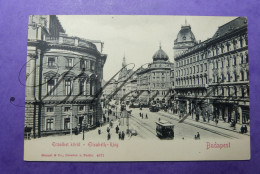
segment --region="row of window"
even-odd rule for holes
[[[188,58],[184,60],[182,60],[176,63],[176,66],[177,68],[183,66],[191,64],[202,60],[205,58],[204,54],[201,54],[199,57],[199,55],[191,57],[193,58]]]
[[[196,73],[203,72],[203,69],[206,73],[207,71],[207,65],[205,62],[203,67],[203,64],[197,65],[196,66],[194,65],[193,67],[189,67],[176,71],[176,77],[182,76],[190,74],[194,74]]]
[[[232,61],[232,64],[233,66],[237,65],[237,58],[234,54],[233,58],[229,59],[231,58],[227,58],[226,61],[226,66],[229,67],[230,65],[230,61]],[[217,61],[217,60],[213,62],[213,69],[218,69],[219,67],[222,68],[224,67],[224,61]],[[239,57],[240,59],[240,60],[239,64],[242,65],[240,64],[248,63],[248,54],[246,53],[244,57],[242,53]]]
[[[46,112],[49,113],[54,113],[54,107],[53,106],[49,106],[47,107],[46,108]],[[71,110],[71,106],[65,106],[64,108],[63,106],[63,111],[66,112],[70,112]],[[85,106],[84,105],[80,105],[79,107],[78,105],[78,111],[85,111]],[[90,105],[89,108],[89,110],[93,110],[93,106]]]
[[[186,79],[177,79],[176,81],[176,85],[194,85],[207,84],[208,80],[206,75],[205,77],[197,77]]]
[[[238,49],[239,48],[241,48],[247,45],[247,38],[242,38],[242,37],[237,40],[233,40],[233,42],[230,42],[229,41],[224,44],[220,44],[220,46],[216,47],[215,47],[211,50],[210,48],[208,51],[208,57],[214,56],[216,55],[223,54],[223,53]],[[178,62],[177,62],[176,66],[179,67],[183,66],[196,62],[200,61],[207,57],[206,54],[202,53],[203,54],[196,55],[190,58],[184,59],[186,60],[182,60]],[[232,43],[233,47],[231,47],[231,43]],[[238,41],[239,39],[239,43],[238,45]]]
[[[247,37],[241,37],[236,39],[235,39],[231,41],[228,41],[224,43],[222,43],[218,46],[213,47],[213,49],[208,51],[208,53],[209,57],[222,54],[227,52],[235,50],[243,47],[249,44],[248,43]]]
[[[235,71],[231,77],[231,74],[228,72],[225,77],[223,73],[219,76],[217,75],[213,75],[213,83],[222,82],[230,82],[232,78],[234,82],[238,81],[238,79],[241,81],[248,81],[249,79],[249,71],[243,72],[245,71],[241,71],[239,75],[238,75]]]
[[[54,130],[55,130],[55,118],[47,118],[46,121],[46,129],[47,131]],[[64,125],[63,123],[63,129],[66,130],[67,130],[71,128],[71,123],[72,125],[70,118],[64,118],[63,121]],[[88,118],[87,116],[87,122],[89,125],[93,125],[94,121],[93,123],[94,120],[92,115],[91,114]]]
[[[235,87],[222,87],[213,89],[213,96],[224,96],[228,97],[232,96],[237,97],[248,97],[249,95],[249,87],[238,87],[238,88],[234,86]]]
[[[94,95],[95,93],[95,86],[93,81],[90,81],[88,86],[87,83],[85,81],[81,80],[79,82],[79,94],[82,95]],[[51,79],[47,81],[47,95],[57,95],[57,93],[55,92],[58,86],[55,86],[56,82],[56,80],[55,79]],[[73,87],[73,81],[71,80],[64,80],[65,86],[65,95],[72,95]]]
[[[81,59],[79,63],[81,71],[82,70],[89,70],[94,71],[95,69],[95,62],[91,60],[89,60]],[[53,68],[53,67],[57,67],[57,59],[59,58],[55,57],[48,57],[47,59],[48,67]],[[64,65],[68,68],[71,68],[75,66],[79,62],[74,63],[74,59],[76,58],[65,58],[66,60],[66,65]]]

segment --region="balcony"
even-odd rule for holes
[[[199,84],[197,85],[189,85],[175,86],[175,89],[184,89],[197,88],[206,88],[209,86],[205,84]]]
[[[60,36],[58,38],[56,37],[46,37],[45,41],[49,43],[54,44],[65,45],[78,47],[87,48],[95,50],[97,50],[97,49],[96,45],[92,43],[93,42],[80,38],[76,37],[72,37],[65,35],[67,34],[61,34],[60,32]]]

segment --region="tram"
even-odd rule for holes
[[[159,107],[155,105],[151,105],[149,108],[150,111],[153,112],[158,112],[159,111]]]
[[[164,120],[159,120],[161,121],[156,122],[156,132],[158,137],[161,138],[172,138],[170,139],[174,138],[174,126],[173,124],[169,122]]]

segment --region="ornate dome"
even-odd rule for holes
[[[167,54],[161,49],[161,46],[160,46],[158,51],[153,55],[153,61],[162,60],[167,61],[169,58]]]
[[[177,36],[177,40],[176,38],[175,43],[190,42],[196,42],[196,40],[194,35],[192,31],[191,32],[191,28],[190,25],[185,24],[185,25],[181,27],[181,29],[178,34]]]

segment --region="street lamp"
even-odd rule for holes
[[[72,107],[71,107],[70,120],[70,129],[71,141],[72,139],[72,118],[73,120],[72,113]]]

